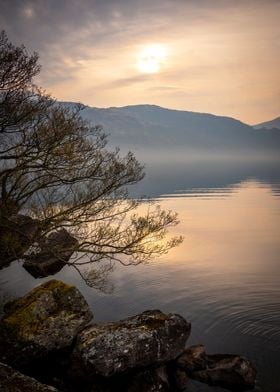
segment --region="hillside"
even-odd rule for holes
[[[280,117],[278,117],[272,120],[261,123],[254,126],[254,128],[258,130],[261,129],[279,129],[280,131]]]
[[[109,135],[110,144],[138,151],[158,151],[162,150],[175,151],[181,149],[185,151],[203,151],[207,153],[235,153],[247,151],[254,152],[278,152],[280,148],[280,133],[272,131],[264,133],[257,131],[252,127],[236,119],[204,113],[166,109],[155,105],[137,105],[121,107],[103,108],[84,107],[81,115],[95,125],[100,124]],[[65,103],[71,106],[72,103]]]

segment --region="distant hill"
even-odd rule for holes
[[[258,130],[261,129],[276,129],[280,130],[280,117],[278,117],[274,119],[273,120],[261,123],[254,126],[254,128]]]
[[[135,105],[133,106],[102,108],[97,108],[85,106],[81,113],[83,117],[95,125],[102,125],[109,136],[110,145],[118,146],[138,152],[157,151],[175,152],[181,150],[194,153],[196,151],[214,154],[227,154],[232,153],[261,152],[278,153],[280,149],[280,133],[275,131],[259,132],[252,127],[233,118],[203,113],[168,109],[153,105]],[[75,103],[64,103],[69,107]]]

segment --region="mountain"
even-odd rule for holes
[[[261,129],[276,129],[280,130],[280,117],[278,117],[274,119],[273,120],[261,123],[254,126],[254,128],[258,130]]]
[[[94,125],[102,125],[109,136],[110,145],[118,146],[122,149],[129,149],[141,154],[150,152],[155,155],[157,151],[169,154],[178,155],[182,152],[205,154],[242,154],[259,152],[260,153],[278,154],[280,150],[280,133],[272,131],[258,132],[252,127],[233,118],[203,113],[168,109],[153,105],[134,105],[122,107],[100,108],[85,106],[81,112],[82,116]],[[70,107],[75,103],[64,103]]]

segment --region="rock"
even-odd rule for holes
[[[55,274],[61,270],[66,264],[77,247],[78,242],[66,229],[61,229],[52,233],[48,237],[40,239],[38,246],[34,247],[33,252],[27,255],[23,266],[33,277],[38,278],[44,277]]]
[[[196,345],[188,348],[179,356],[176,362],[176,366],[180,369],[186,372],[188,376],[196,380],[212,385],[231,389],[238,388],[241,390],[251,389],[255,383],[256,373],[255,369],[251,363],[245,358],[235,355],[220,354],[212,355],[206,355],[205,348],[203,345]]]
[[[99,375],[107,377],[130,369],[165,363],[178,357],[183,351],[186,341],[190,334],[191,326],[183,317],[175,314],[165,314],[158,310],[151,310],[118,322],[108,323],[97,325],[93,325],[83,330],[78,336],[72,357],[72,367],[71,374],[75,377],[85,377],[91,375]]]
[[[91,392],[114,392],[118,391],[125,392],[167,392],[171,391],[168,378],[166,366],[161,366],[157,368],[152,367],[140,369],[135,369],[127,373],[123,373],[110,377],[102,377],[98,379],[95,378],[92,382],[89,383],[90,387],[84,387],[84,390]],[[78,384],[74,390],[80,390]]]
[[[170,391],[168,377],[166,369],[164,366],[158,368],[140,371],[131,378],[129,380],[127,388],[124,390],[127,392],[144,392],[142,391],[149,392],[166,392]]]
[[[59,392],[56,388],[43,384],[42,384],[33,378],[27,376],[21,373],[2,363],[0,363],[0,388],[1,392]]]
[[[6,267],[13,261],[22,257],[24,253],[30,246],[34,241],[40,232],[40,226],[39,221],[31,218],[31,217],[19,214],[15,214],[8,217],[4,216],[0,217],[0,268]]]
[[[34,289],[26,295],[7,304],[4,308],[5,313],[0,322],[0,360],[18,369],[24,369],[36,361],[45,357],[52,352],[56,352],[71,345],[75,337],[82,328],[85,327],[92,318],[92,314],[87,303],[77,288],[55,280],[51,280]]]
[[[174,369],[172,373],[172,383],[174,386],[176,391],[181,391],[185,390],[188,380],[189,379],[185,371],[178,368],[176,369]]]
[[[254,388],[256,376],[256,370],[252,363],[247,359],[238,355],[220,354],[216,354],[214,355],[207,355],[207,369],[193,372],[191,373],[191,377],[197,380],[208,384],[212,386],[218,386],[232,390],[238,389],[238,391],[247,390]]]
[[[184,350],[184,351],[179,357],[177,360],[177,366],[188,373],[197,370],[201,370],[206,369],[207,363],[205,348],[203,345],[194,345]]]

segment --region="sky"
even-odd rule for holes
[[[24,44],[30,53],[37,50],[43,68],[36,82],[59,100],[79,102],[96,107],[106,107],[139,104],[154,104],[169,108],[211,113],[233,117],[249,124],[255,124],[280,116],[280,0],[29,0],[0,0],[0,29],[4,29],[14,44]]]

